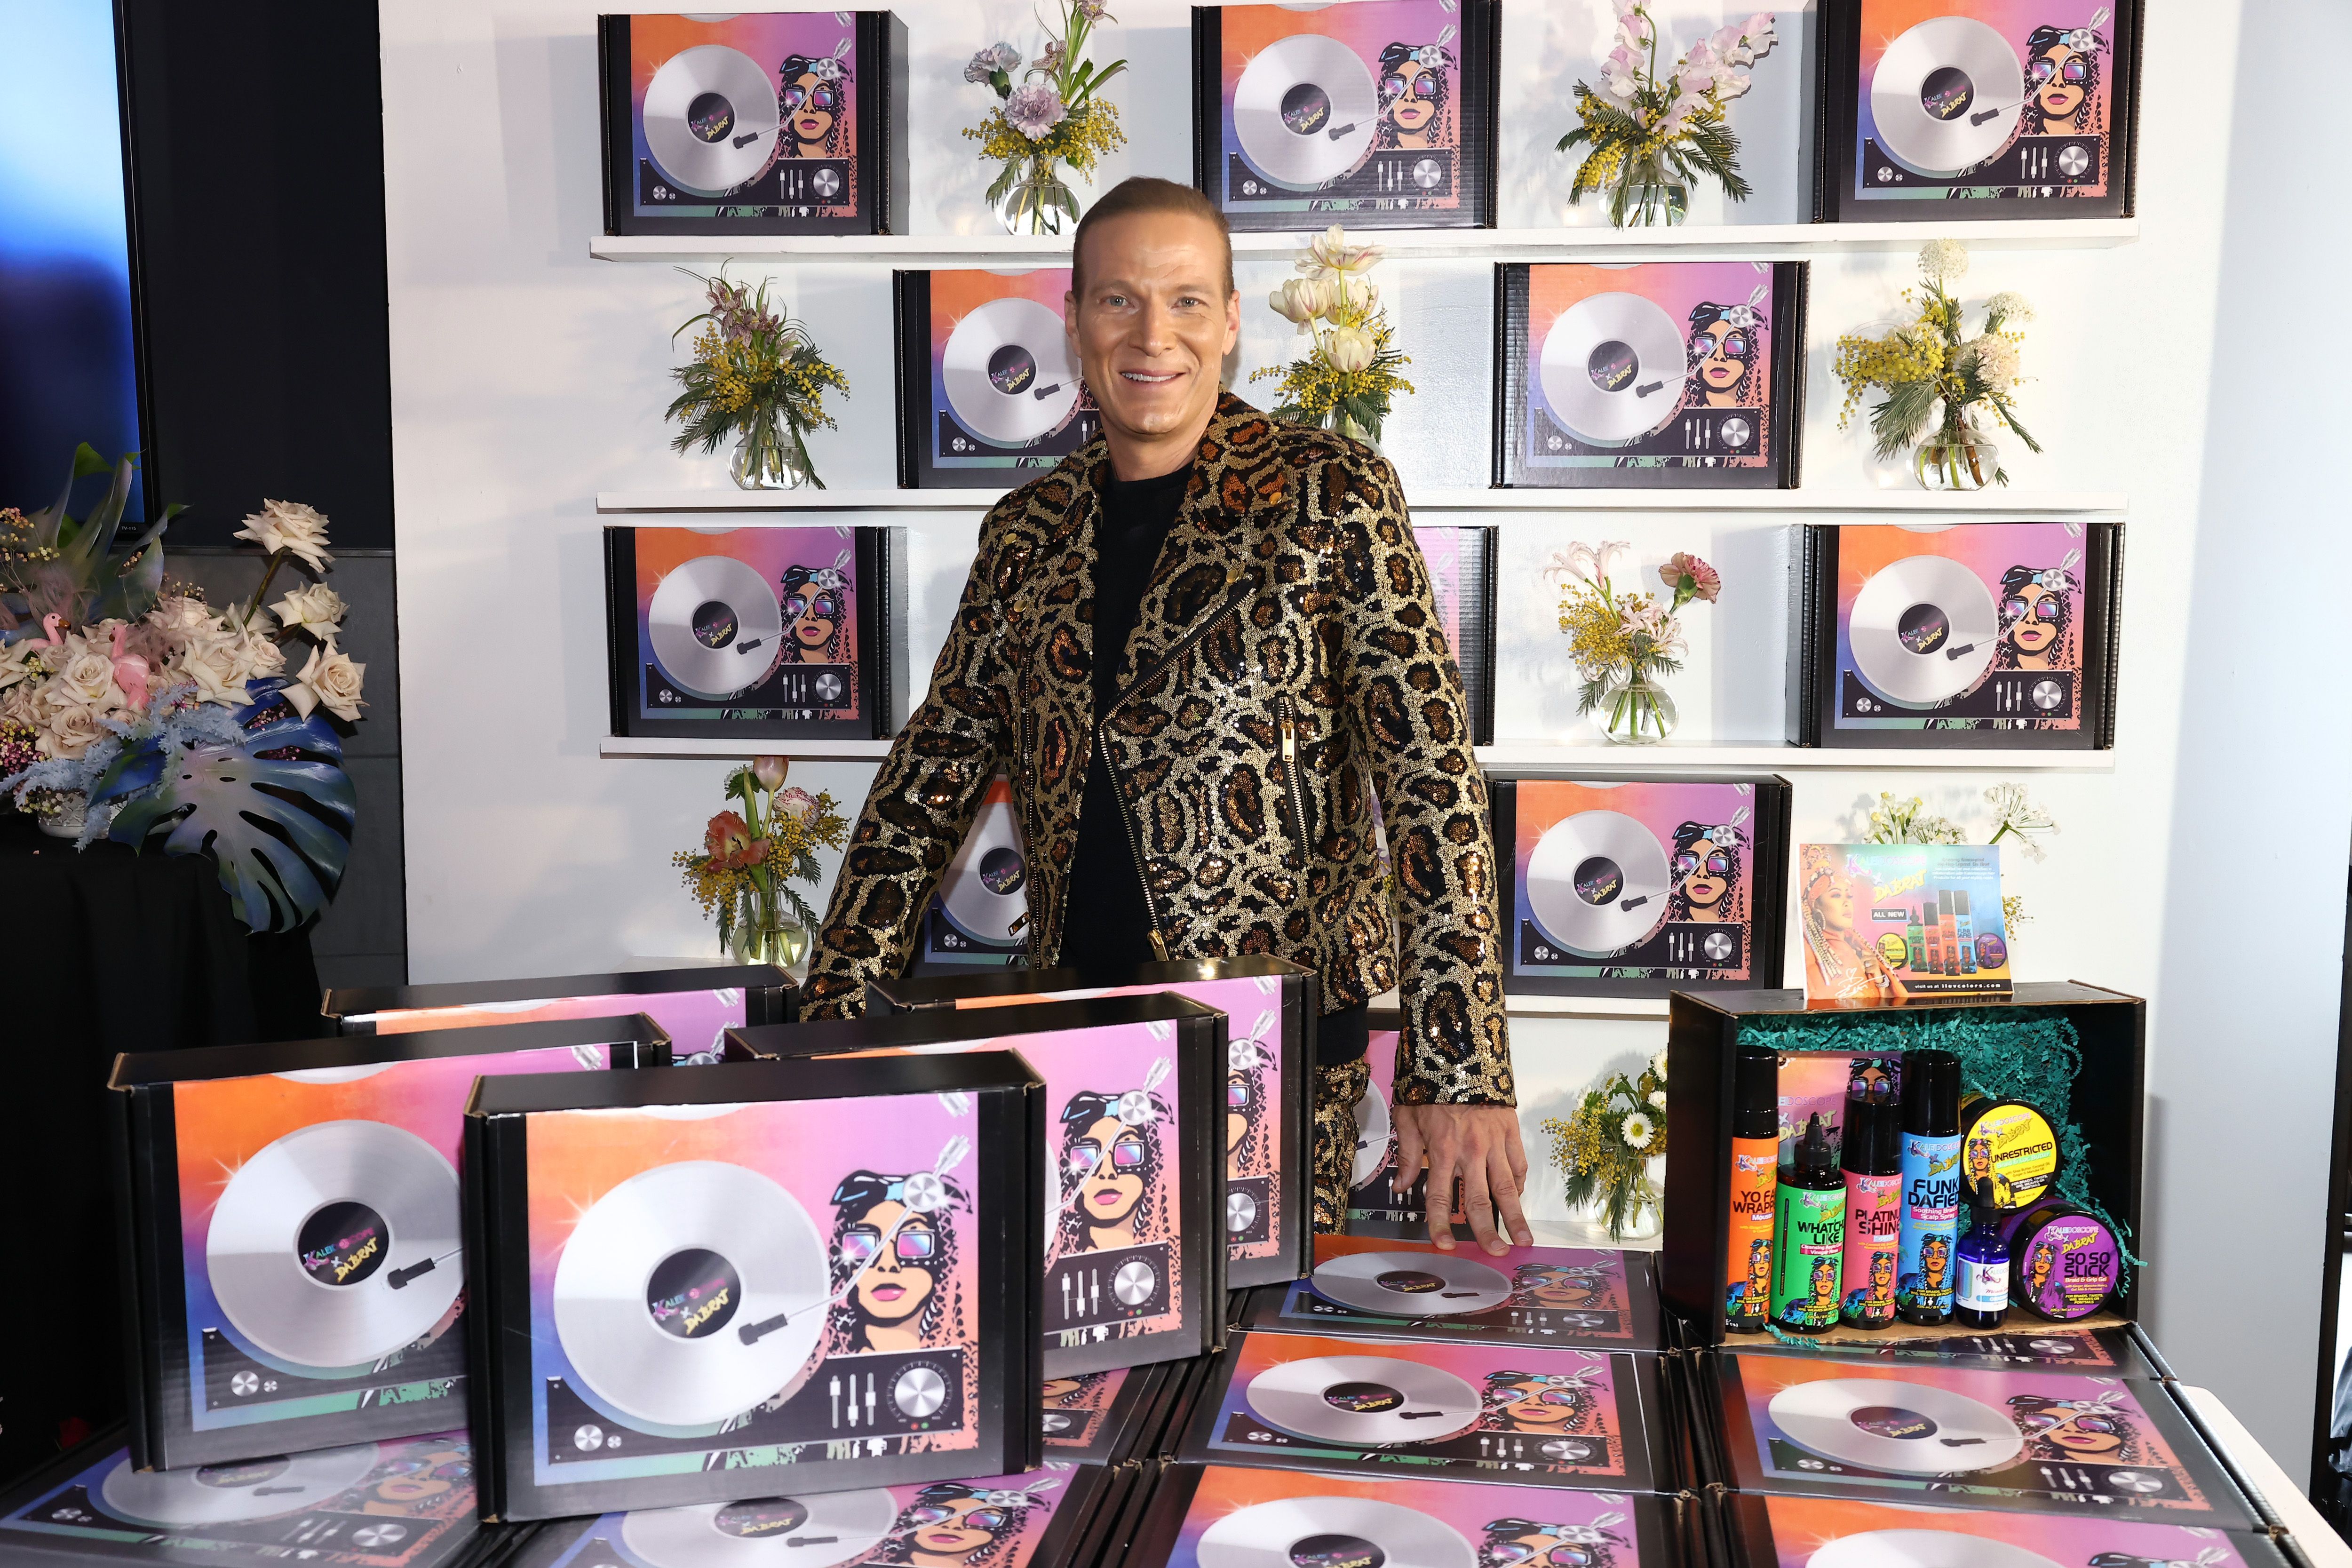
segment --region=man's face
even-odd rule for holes
[[[1084,294],[1066,297],[1066,329],[1108,434],[1138,439],[1179,436],[1204,426],[1218,395],[1222,360],[1238,340],[1239,298],[1224,286],[1224,252],[1216,230],[1207,220],[1186,214],[1142,212],[1108,219],[1088,230],[1084,262]]]

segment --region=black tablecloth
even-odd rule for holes
[[[212,860],[100,843],[79,854],[13,811],[0,816],[0,888],[5,888],[5,924],[0,924],[0,1008],[8,1071],[0,1084],[0,1174],[7,1197],[0,1219],[0,1477],[18,1473],[124,1409],[115,1207],[108,1170],[105,1082],[117,1054],[330,1034],[316,1010],[321,994],[307,931],[252,936],[234,917]]]

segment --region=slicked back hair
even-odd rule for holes
[[[1149,213],[1181,214],[1203,220],[1215,227],[1223,254],[1223,285],[1228,299],[1235,289],[1230,227],[1224,216],[1209,197],[1192,186],[1151,176],[1132,176],[1106,193],[1082,215],[1074,234],[1072,294],[1082,297],[1086,241],[1090,228],[1098,222],[1130,215]]]

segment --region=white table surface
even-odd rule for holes
[[[2352,1550],[2320,1516],[2298,1485],[2210,1390],[2183,1384],[2178,1389],[2243,1478],[2284,1523],[2297,1547],[2315,1568],[2352,1568]]]

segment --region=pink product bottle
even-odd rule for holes
[[[1846,1101],[1841,1163],[1845,1188],[1846,1223],[1843,1260],[1840,1319],[1847,1327],[1874,1329],[1892,1323],[1896,1315],[1895,1290],[1902,1205],[1900,1109],[1891,1096],[1892,1079],[1877,1083],[1878,1095],[1858,1083]]]

